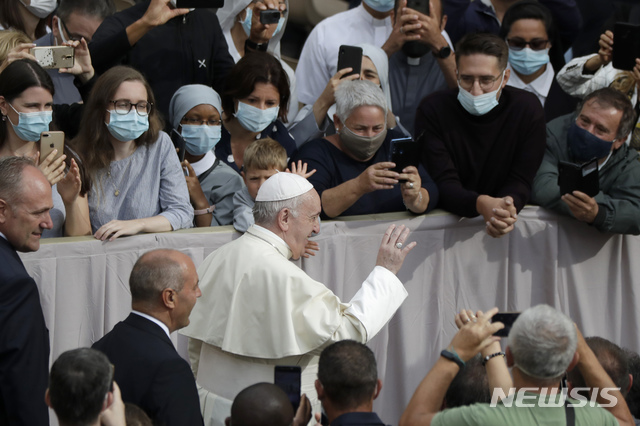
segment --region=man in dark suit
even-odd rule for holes
[[[0,425],[49,425],[48,409],[44,401],[44,394],[47,388],[48,378],[49,338],[35,281],[29,276],[16,251],[27,252],[38,250],[43,230],[53,226],[49,211],[53,207],[51,186],[41,171],[35,167],[30,159],[19,157],[5,157],[0,160],[0,265],[0,355]]]
[[[132,297],[132,313],[92,346],[107,355],[115,367],[114,379],[120,385],[123,401],[139,405],[157,425],[203,425],[196,382],[189,365],[177,352],[170,338],[170,333],[188,325],[191,311],[197,299],[201,295],[195,266],[189,257],[175,250],[155,250],[142,255],[135,264],[130,277],[130,285]]]

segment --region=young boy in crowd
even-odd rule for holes
[[[307,164],[299,162],[298,164],[292,163],[291,170],[287,168],[287,152],[280,143],[270,138],[266,138],[251,143],[244,153],[242,174],[246,187],[235,193],[233,198],[234,210],[234,217],[233,222],[234,228],[240,232],[245,232],[255,222],[252,211],[259,188],[271,176],[279,172],[291,172],[306,178],[314,174],[315,170],[307,173]],[[314,254],[308,250],[317,250],[318,244],[310,241],[307,247],[307,254]]]

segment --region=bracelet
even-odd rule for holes
[[[194,211],[194,216],[202,215],[207,214],[213,213],[213,212],[215,209],[215,205],[212,205],[205,209],[195,210]]]
[[[482,365],[485,366],[488,361],[495,357],[500,356],[504,357],[506,356],[505,352],[501,352],[498,352],[485,356],[482,362]]]
[[[256,43],[252,41],[248,38],[245,42],[245,50],[249,49],[250,50],[256,51],[267,52],[268,46],[269,43]]]
[[[453,347],[449,347],[450,350],[446,349],[442,351],[440,355],[445,358],[454,362],[458,365],[461,370],[465,368],[465,363],[459,356],[456,352]]]

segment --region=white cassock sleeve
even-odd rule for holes
[[[345,312],[357,318],[363,325],[367,332],[367,341],[371,340],[392,317],[405,299],[408,294],[402,283],[394,274],[384,267],[376,266],[363,283],[361,287],[350,301],[351,306]]]

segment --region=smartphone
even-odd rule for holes
[[[270,24],[274,24],[278,23],[281,16],[281,14],[279,10],[271,9],[267,10],[264,10],[260,12],[260,22],[264,25]]]
[[[42,132],[40,139],[40,163],[44,161],[55,148],[57,153],[53,161],[54,161],[63,155],[64,147],[64,132],[60,131],[50,131],[46,132]]]
[[[429,0],[407,0],[407,8],[409,8],[421,13],[428,15],[430,14],[430,7]]]
[[[391,170],[402,174],[402,170],[410,165],[418,167],[420,159],[421,144],[414,142],[410,137],[404,138],[392,139],[390,142],[390,148],[389,161],[393,162],[397,165]]]
[[[613,56],[612,60],[614,68],[622,70],[633,70],[636,58],[640,58],[640,26],[622,22],[617,22],[614,27],[614,35]]]
[[[176,0],[176,8],[222,8],[224,5],[224,0]]]
[[[186,144],[184,139],[179,132],[173,129],[171,133],[171,138],[177,153],[179,160],[181,163],[184,161],[186,150]]]
[[[295,413],[297,410],[300,403],[301,395],[301,367],[297,366],[275,366],[274,379],[274,384],[281,388],[287,395],[292,404]]]
[[[506,326],[502,329],[498,331],[493,335],[503,337],[507,337],[514,323],[520,314],[519,312],[507,312],[503,313],[496,313],[492,318],[491,322],[502,322]]]
[[[559,171],[558,176],[558,183],[561,195],[571,193],[575,190],[583,192],[592,198],[599,193],[599,181],[598,160],[594,159],[582,165],[579,165],[564,161],[560,161],[558,167]]]
[[[361,73],[361,69],[363,52],[362,48],[353,46],[345,45],[341,45],[339,49],[338,63],[337,68],[338,71],[349,67],[353,69],[353,71],[347,74],[343,75],[342,79],[350,75],[355,74],[359,75]]]
[[[35,57],[39,65],[46,69],[72,68],[74,64],[74,48],[69,46],[44,46],[42,47],[34,47],[30,49],[30,53]]]

